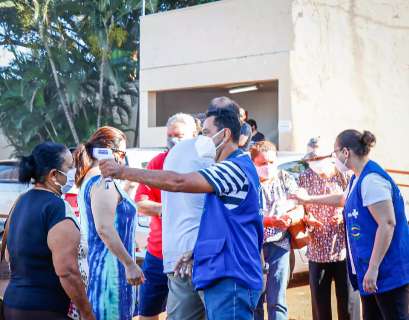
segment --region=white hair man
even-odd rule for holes
[[[136,193],[135,200],[138,206],[138,213],[151,216],[150,233],[148,239],[147,251],[143,266],[143,271],[146,279],[145,283],[141,285],[139,291],[138,312],[140,320],[155,320],[159,319],[159,314],[165,310],[168,294],[168,279],[163,270],[162,235],[162,213],[161,190],[140,184]],[[181,141],[187,139],[191,139],[196,136],[196,124],[193,117],[187,114],[181,113],[177,113],[169,118],[167,122],[167,151],[159,154],[152,159],[147,166],[148,169],[157,170],[162,170],[165,159],[172,148]]]

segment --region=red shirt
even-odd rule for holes
[[[162,218],[158,216],[154,216],[151,218],[150,231],[147,241],[147,251],[154,256],[158,258],[163,259],[162,250]],[[139,184],[135,197],[135,202],[138,202],[142,200],[150,200],[156,202],[161,203],[161,192],[159,189],[150,187],[143,184]],[[146,168],[152,170],[162,170],[164,162],[168,152],[163,152],[154,157],[148,164]]]

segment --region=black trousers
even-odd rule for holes
[[[337,302],[337,312],[339,320],[348,320],[352,319],[349,309],[350,288],[347,273],[346,261],[325,263],[309,262],[309,279],[312,303],[313,320],[332,320],[331,299],[331,286],[333,280],[335,282],[335,286]],[[357,299],[359,304],[359,296],[356,294]]]
[[[409,284],[399,288],[393,289],[393,290],[378,294],[374,294],[369,296],[363,296],[361,297],[363,312],[363,320],[409,320]]]

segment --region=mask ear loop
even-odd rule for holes
[[[216,146],[216,152],[225,142],[223,141],[224,139]],[[220,134],[221,132],[225,132],[225,128],[222,129],[214,135],[212,137],[212,141],[213,139],[213,138]]]
[[[224,128],[220,130],[215,134],[210,138],[212,139],[219,135],[221,132],[225,130],[225,128]]]
[[[60,191],[62,187],[62,183],[61,185],[56,178],[56,175],[55,177],[54,175],[53,180],[54,185],[55,185],[60,188]],[[65,175],[64,173],[57,169],[55,169],[55,172],[60,173],[64,175]],[[68,178],[66,175],[66,179],[68,180]]]

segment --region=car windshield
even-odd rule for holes
[[[10,162],[11,163],[1,163],[0,166],[0,181],[13,182],[18,182],[18,165],[19,164]]]

